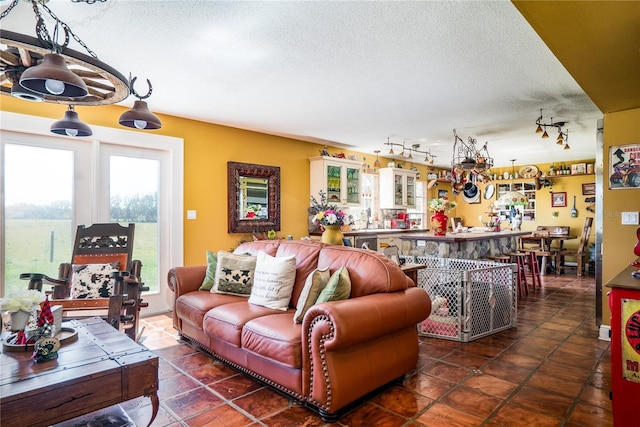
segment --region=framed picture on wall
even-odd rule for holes
[[[554,207],[566,207],[567,205],[567,199],[566,192],[554,192],[552,193],[551,202],[551,206]]]
[[[448,199],[448,190],[444,190],[440,189],[442,190],[438,190],[438,198],[447,199]]]
[[[596,190],[595,183],[583,183],[582,186],[582,195],[594,195],[596,194]]]
[[[611,146],[609,153],[609,167],[608,173],[609,189],[640,189],[640,144],[628,144],[630,145]]]

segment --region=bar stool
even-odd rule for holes
[[[528,289],[526,275],[525,271],[526,267],[526,260],[529,256],[523,252],[512,252],[507,254],[511,257],[511,262],[517,264],[517,269],[518,285],[524,290],[524,294],[528,296]]]
[[[533,287],[534,291],[536,287],[536,282],[538,287],[542,288],[539,265],[538,261],[538,257],[546,256],[551,253],[536,249],[528,249],[524,251],[528,257],[528,262],[529,268],[531,275]]]

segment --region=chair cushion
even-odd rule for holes
[[[288,309],[296,273],[296,261],[295,256],[283,257],[273,257],[262,251],[258,253],[254,276],[254,281],[249,299],[249,303],[260,305],[266,307],[284,311]]]
[[[113,294],[115,279],[111,278],[109,274],[119,271],[120,265],[119,261],[105,264],[72,264],[71,289],[71,299],[107,298]]]
[[[242,329],[247,322],[255,318],[283,312],[249,303],[246,298],[243,301],[221,305],[211,309],[204,315],[203,326],[203,331],[208,335],[219,339],[229,344],[237,347],[241,347],[241,335]]]
[[[216,272],[213,286],[211,292],[218,293],[222,293],[248,297],[250,296],[252,287],[256,262],[256,257],[245,255],[238,255],[223,251],[218,251],[217,258]]]

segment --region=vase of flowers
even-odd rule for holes
[[[429,200],[429,208],[436,213],[430,217],[433,234],[436,236],[445,236],[448,224],[448,218],[445,212],[449,212],[456,207],[456,202],[441,198]]]
[[[11,316],[11,331],[17,331],[24,330],[31,316],[36,314],[41,304],[45,299],[45,295],[40,291],[24,289],[8,293],[5,297],[0,300],[0,310],[9,312]]]
[[[311,222],[323,230],[321,241],[328,244],[343,245],[343,234],[341,230],[342,226],[352,224],[353,220],[351,216],[340,209],[335,205],[328,204],[326,194],[322,191],[319,192],[320,202],[313,196],[311,196],[311,205],[309,208],[309,213],[311,216]]]

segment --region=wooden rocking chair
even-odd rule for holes
[[[126,227],[112,222],[88,226],[78,225],[71,262],[60,264],[57,279],[38,273],[25,273],[20,275],[21,279],[29,280],[28,288],[42,291],[44,281],[53,285],[53,291],[49,291],[51,306],[60,305],[63,311],[63,318],[74,318],[101,315],[115,328],[123,331],[130,338],[137,341],[140,309],[149,305],[141,300],[141,292],[149,290],[140,281],[141,261],[132,260],[133,243],[135,224],[130,224]],[[110,293],[111,283],[114,289]]]

